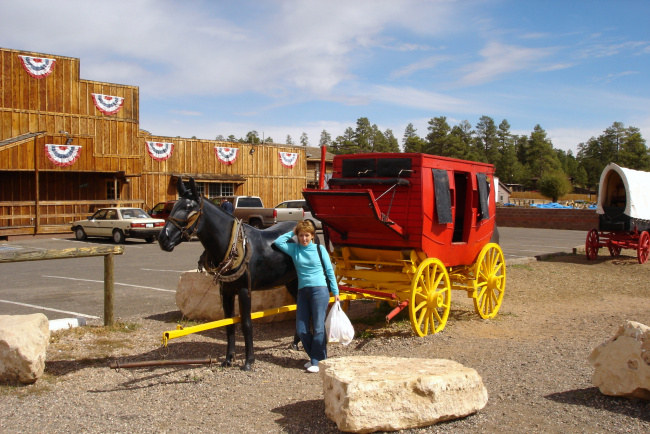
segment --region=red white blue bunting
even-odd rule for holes
[[[167,160],[171,156],[173,149],[173,143],[150,142],[146,142],[148,152],[152,158],[158,161],[162,161]]]
[[[297,161],[298,157],[299,154],[297,153],[279,152],[279,158],[282,165],[289,168],[293,168],[295,165]]]
[[[75,163],[79,157],[81,152],[81,146],[68,146],[62,145],[46,144],[44,149],[49,160],[56,165],[62,167],[69,166]]]
[[[98,110],[107,115],[112,115],[118,112],[121,108],[125,99],[121,97],[92,93],[94,103]]]
[[[47,77],[52,71],[56,60],[49,58],[41,58],[28,56],[18,55],[24,68],[28,74],[37,79],[41,79]]]
[[[237,148],[219,147],[215,147],[215,152],[217,156],[218,160],[227,165],[232,165],[236,161],[238,157],[238,153],[239,149]]]

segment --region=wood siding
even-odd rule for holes
[[[141,206],[147,209],[160,202],[176,198],[176,176],[195,176],[199,182],[227,182],[235,184],[235,194],[260,196],[268,208],[285,200],[300,199],[306,184],[306,160],[304,150],[298,147],[267,144],[257,145],[150,135],[139,126],[139,88],[134,86],[84,80],[79,77],[80,59],[0,48],[0,141],[5,141],[0,147],[0,235],[56,231],[56,225],[66,225],[77,217],[84,217],[98,207],[118,203]],[[65,145],[69,136],[73,146],[82,146],[79,158],[72,165],[61,167],[49,160],[45,152],[45,144]],[[37,79],[28,74],[21,64],[19,55],[56,59],[52,73],[45,78]],[[93,93],[122,97],[125,101],[117,114],[105,115],[97,109],[92,98]],[[173,153],[166,161],[156,161],[147,152],[146,141],[174,143]],[[239,148],[238,159],[230,165],[219,162],[214,146]],[[299,153],[297,164],[291,169],[280,164],[279,152]],[[117,183],[121,201],[107,198],[107,183]],[[41,133],[19,141],[15,138],[29,133]]]

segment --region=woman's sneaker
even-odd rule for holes
[[[304,364],[304,368],[307,369],[311,367],[312,365],[310,361],[308,361],[308,362]]]
[[[308,366],[307,371],[311,373],[315,373],[319,372],[319,366],[317,365],[313,365],[309,367]]]

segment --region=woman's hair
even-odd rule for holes
[[[315,227],[312,221],[310,220],[303,220],[299,222],[298,223],[294,229],[294,233],[297,235],[301,232],[307,232],[315,236]]]

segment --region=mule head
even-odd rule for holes
[[[165,251],[171,252],[175,246],[190,238],[189,232],[193,230],[195,225],[198,225],[198,218],[200,214],[202,197],[198,192],[194,178],[190,178],[188,190],[179,176],[177,187],[179,198],[172,209],[168,219],[158,237],[160,248]]]

